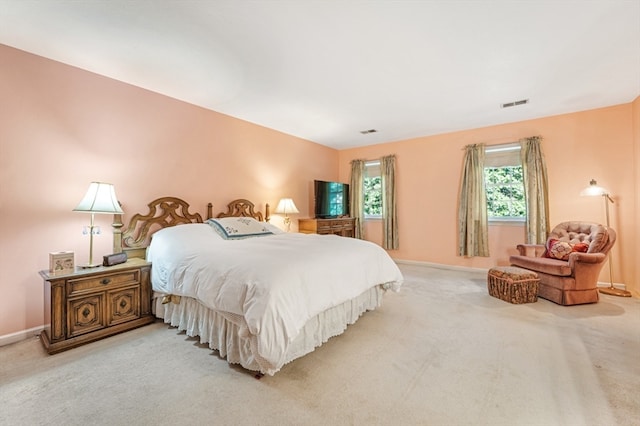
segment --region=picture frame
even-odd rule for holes
[[[74,256],[74,252],[70,251],[63,251],[59,252],[53,252],[49,253],[49,265],[50,263],[49,272],[52,274],[63,274],[67,273],[74,272],[75,268]]]

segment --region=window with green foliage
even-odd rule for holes
[[[487,213],[490,221],[509,220],[523,221],[526,216],[526,208],[524,192],[523,171],[519,155],[520,151],[519,145],[512,144],[502,147],[488,147],[485,151],[485,163],[484,174],[487,199]]]
[[[365,218],[379,218],[382,214],[382,189],[380,169],[380,162],[378,161],[365,162],[365,170],[363,182],[364,206],[364,210]]]
[[[512,166],[508,167],[489,167],[484,169],[485,177],[485,183],[487,198],[487,205],[488,215],[490,219],[510,218],[524,218],[526,214],[526,210],[521,166]]]

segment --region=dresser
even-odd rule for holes
[[[355,218],[348,218],[318,219],[299,219],[299,233],[333,234],[348,237],[355,237]]]
[[[73,272],[62,274],[54,274],[48,271],[39,271],[44,281],[44,309],[45,327],[41,334],[41,340],[49,355],[154,322],[151,307],[150,263],[142,259],[133,258],[122,264],[109,267],[99,267],[87,269],[78,268]]]

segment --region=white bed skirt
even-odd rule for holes
[[[308,321],[300,333],[291,343],[287,349],[285,362],[281,365],[275,365],[257,354],[256,345],[256,336],[249,334],[241,316],[213,311],[191,298],[181,297],[179,303],[162,304],[164,294],[154,293],[154,314],[165,322],[192,337],[198,336],[202,344],[208,344],[209,348],[216,350],[230,363],[239,364],[246,369],[272,375],[279,371],[284,364],[311,352],[331,338],[344,332],[348,325],[355,323],[364,312],[375,309],[381,305],[384,291],[380,286],[376,286],[357,297],[340,305],[325,311]]]

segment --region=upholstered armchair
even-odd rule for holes
[[[562,305],[569,305],[589,303],[596,303],[599,299],[597,284],[599,274],[606,261],[608,253],[616,241],[616,231],[599,224],[584,222],[563,222],[556,226],[549,235],[546,245],[530,244],[521,244],[517,246],[520,255],[509,256],[511,265],[534,271],[538,274],[540,280],[538,296]]]

